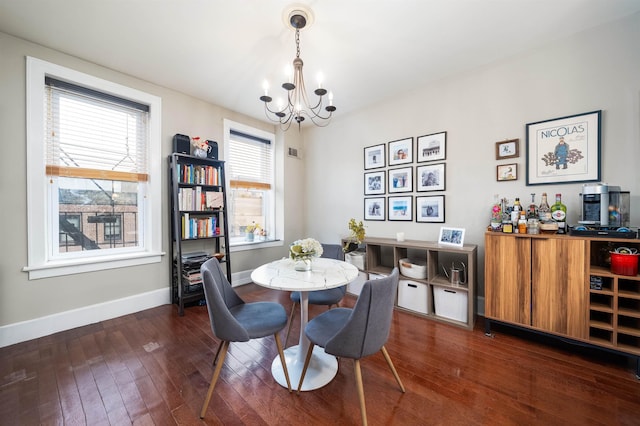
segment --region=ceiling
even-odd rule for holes
[[[285,13],[294,2],[283,0],[0,0],[0,31],[4,32],[257,118],[264,119],[262,103],[258,101],[265,78],[270,81],[274,98],[285,92],[278,87],[284,79],[284,67],[295,58],[294,31],[285,25]],[[316,73],[323,72],[326,87],[335,94],[336,115],[344,114],[384,100],[398,93],[532,49],[640,11],[640,0],[299,0],[313,12],[313,22],[301,31],[301,51],[308,88],[314,87]]]

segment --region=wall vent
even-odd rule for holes
[[[300,152],[297,148],[289,147],[288,148],[288,155],[291,157],[299,159],[301,158]]]

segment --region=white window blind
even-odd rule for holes
[[[261,189],[270,190],[273,177],[273,163],[271,141],[236,131],[231,129],[228,159],[230,178],[230,184],[231,188]]]
[[[62,81],[47,77],[45,81],[46,175],[67,177],[139,182],[148,180],[147,140],[149,107],[148,106]]]

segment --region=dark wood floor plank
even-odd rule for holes
[[[243,343],[232,343],[204,421],[198,417],[213,371],[212,359],[220,341],[212,336],[206,307],[189,307],[181,318],[174,306],[166,305],[0,349],[0,424],[183,425],[256,425],[299,424],[304,425],[359,424],[360,418],[352,359],[340,359],[338,374],[327,386],[313,391],[290,394],[272,379],[270,368],[277,353],[272,336]],[[390,338],[386,346],[408,392],[402,394],[381,353],[373,355],[361,361],[368,416],[370,425],[630,425],[640,426],[640,381],[635,378],[634,367],[625,357],[595,349],[583,348],[497,324],[492,326],[493,337],[485,336],[481,318],[472,332],[398,311],[394,313]],[[291,307],[289,294],[250,285],[237,289],[246,301],[266,300],[282,303],[289,314]],[[289,345],[297,344],[299,314],[292,328]],[[310,306],[310,318],[325,311],[326,307]],[[340,305],[351,307],[356,299],[347,295]]]

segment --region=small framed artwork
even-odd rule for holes
[[[385,221],[385,197],[380,197],[378,198],[364,198],[364,220]]]
[[[496,142],[496,159],[499,160],[519,157],[519,139],[512,139],[499,142]]]
[[[601,110],[526,124],[526,185],[534,185],[599,181],[601,177]]]
[[[393,197],[388,197],[388,213],[390,221],[412,221],[412,196],[397,196]]]
[[[374,195],[385,194],[385,171],[374,172],[364,173],[364,195]]]
[[[380,144],[378,145],[372,146],[364,148],[364,170],[385,167],[385,144]]]
[[[465,228],[457,228],[441,227],[439,235],[438,244],[447,245],[451,245],[455,246],[462,247],[464,243]]]
[[[438,164],[419,166],[416,168],[417,192],[438,191],[445,190],[445,177],[446,163],[440,163]]]
[[[388,192],[391,193],[409,192],[413,191],[413,166],[401,168],[388,170]]]
[[[442,160],[446,158],[446,132],[442,132],[420,136],[417,139],[417,152],[416,156],[417,162],[422,162]]]
[[[517,168],[517,163],[511,164],[497,165],[497,181],[510,181],[518,179]]]
[[[444,195],[438,195],[434,196],[416,196],[416,222],[439,223],[443,223],[445,220],[445,214]]]
[[[411,163],[413,162],[413,137],[395,141],[393,141],[388,143],[389,159],[389,166]]]

